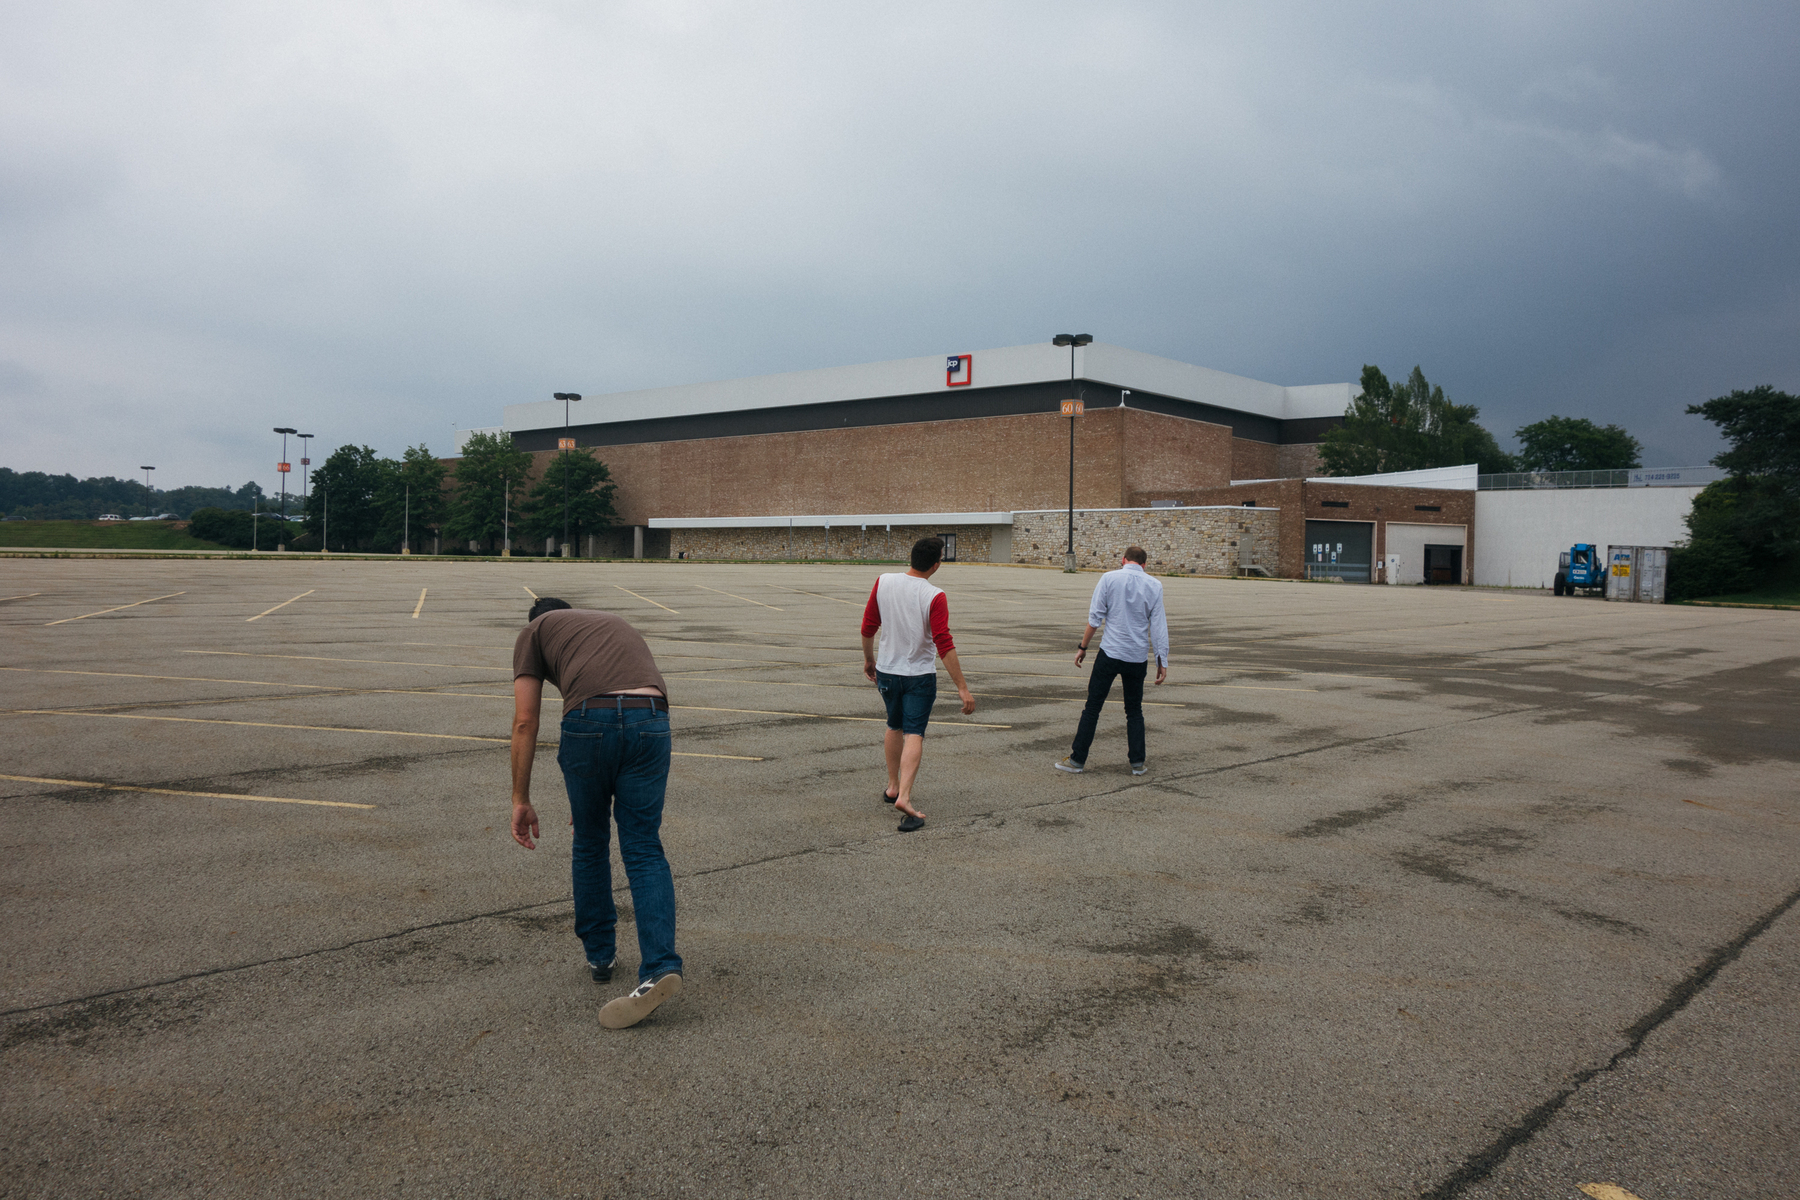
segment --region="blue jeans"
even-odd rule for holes
[[[936,673],[914,676],[894,675],[878,671],[876,677],[877,687],[885,705],[887,728],[923,737],[936,696],[937,678]]]
[[[640,952],[639,981],[646,981],[683,969],[675,948],[675,899],[671,872],[659,837],[671,752],[671,732],[668,714],[648,708],[615,708],[599,697],[563,717],[558,757],[570,803],[574,829],[572,868],[576,931],[592,964],[608,964],[615,957],[617,915],[610,873],[609,837],[611,820],[618,824],[620,853],[629,880]]]
[[[1146,762],[1145,723],[1142,708],[1143,689],[1147,672],[1147,662],[1130,663],[1112,658],[1102,649],[1097,649],[1090,679],[1087,699],[1069,757],[1077,764],[1085,763],[1095,735],[1100,712],[1109,694],[1115,677],[1123,680],[1123,697],[1126,719],[1129,761],[1134,764]]]

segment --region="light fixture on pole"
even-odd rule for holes
[[[309,494],[310,449],[308,443],[314,435],[307,433],[298,433],[295,435],[303,441],[303,447],[302,456],[300,461],[303,469],[303,479],[302,502],[304,514],[306,498]]]
[[[139,468],[145,472],[146,496],[146,516],[155,516],[149,473],[155,469],[153,466],[142,466]]]
[[[1075,348],[1090,344],[1093,339],[1091,334],[1058,334],[1053,339],[1053,345],[1070,347],[1070,368],[1071,398],[1062,402],[1062,413],[1070,418],[1069,449],[1068,538],[1064,568],[1065,572],[1075,572],[1076,560],[1073,543],[1073,512],[1075,461],[1074,455],[1075,439],[1075,419],[1083,414],[1083,403],[1075,387]]]
[[[286,443],[288,435],[298,433],[293,427],[275,427],[273,431],[283,435],[283,443],[281,461],[277,464],[281,482],[281,512],[284,522],[286,518],[286,475],[291,472],[291,463],[288,461]]]
[[[567,452],[575,447],[575,439],[569,434],[569,403],[582,400],[580,393],[553,393],[554,398],[565,402],[565,435],[559,441],[559,450],[562,454],[564,514],[562,548],[562,557],[571,557],[569,542],[569,512]]]

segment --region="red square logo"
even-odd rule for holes
[[[968,386],[972,380],[972,354],[946,356],[946,387]]]

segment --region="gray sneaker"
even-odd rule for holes
[[[602,1008],[598,1018],[601,1026],[610,1029],[622,1029],[635,1025],[647,1017],[659,1006],[682,990],[682,977],[676,973],[669,973],[653,981],[645,981],[629,994],[611,1001]]]
[[[1086,765],[1074,761],[1070,756],[1054,763],[1055,769],[1071,773],[1083,773]]]
[[[1147,763],[1143,762],[1130,763],[1130,771],[1133,776],[1141,776],[1147,774]]]
[[[597,984],[609,982],[612,975],[613,968],[617,958],[608,960],[604,965],[590,961],[586,962],[593,980]]]

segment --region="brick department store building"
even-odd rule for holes
[[[902,557],[912,540],[927,533],[950,536],[958,559],[1060,565],[1066,548],[1072,426],[1078,564],[1110,567],[1131,540],[1152,551],[1152,570],[1206,574],[1322,575],[1367,583],[1383,577],[1390,519],[1404,526],[1407,581],[1464,582],[1472,555],[1473,495],[1459,484],[1446,489],[1318,481],[1318,443],[1339,422],[1356,390],[1349,382],[1284,387],[1097,342],[1070,350],[1047,343],[588,397],[574,405],[566,428],[563,401],[507,405],[501,430],[545,465],[564,436],[595,452],[610,468],[621,527],[574,550],[596,555],[750,559]],[[1428,570],[1422,545],[1456,549]],[[1083,415],[1064,416],[1064,401],[1080,398]]]

